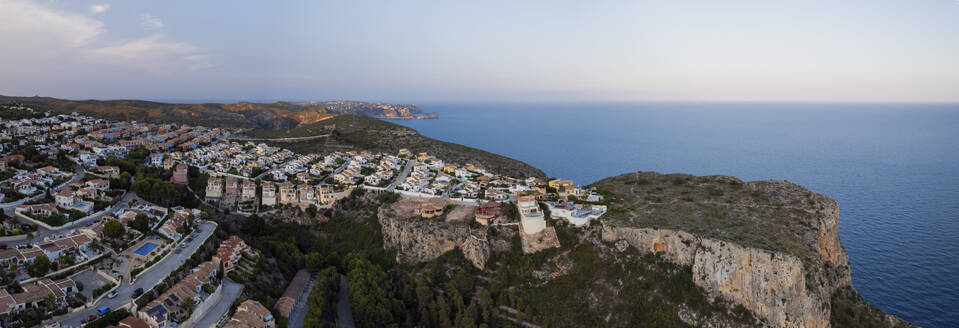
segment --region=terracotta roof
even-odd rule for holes
[[[133,316],[129,316],[119,321],[119,327],[124,328],[149,328],[149,326],[146,322],[141,319],[137,318]]]

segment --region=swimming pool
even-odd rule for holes
[[[134,253],[141,256],[146,256],[160,245],[151,242],[147,242],[136,250],[135,249]]]

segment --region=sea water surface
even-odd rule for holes
[[[425,111],[439,111],[440,119],[395,121],[434,138],[463,144],[522,160],[555,177],[570,178],[583,185],[611,176],[634,171],[707,175],[720,174],[736,176],[744,180],[778,179],[791,181],[836,199],[840,206],[839,226],[841,239],[851,259],[853,285],[872,305],[924,327],[959,327],[959,104],[625,103],[533,104],[447,104],[417,104]]]

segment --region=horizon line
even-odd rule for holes
[[[662,100],[649,99],[645,100],[552,100],[454,100],[444,99],[413,101],[398,101],[382,99],[370,100],[374,98],[358,97],[353,99],[345,98],[312,99],[298,98],[201,98],[142,98],[128,97],[106,98],[71,98],[55,96],[35,95],[31,96],[9,95],[0,94],[3,97],[30,98],[49,98],[76,101],[145,101],[162,103],[179,104],[216,103],[221,104],[246,103],[268,103],[285,102],[289,103],[347,101],[412,105],[421,104],[558,104],[627,104],[650,103],[677,103],[698,104],[717,103],[740,104],[863,104],[896,105],[921,104],[926,105],[959,105],[959,100],[949,101],[930,100],[926,101],[893,101],[871,100],[721,100],[688,100],[684,99]]]

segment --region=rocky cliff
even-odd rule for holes
[[[665,258],[677,264],[691,267],[694,282],[715,297],[720,296],[742,305],[775,326],[786,327],[829,327],[829,296],[835,289],[821,286],[812,290],[807,288],[802,261],[796,256],[753,248],[747,248],[729,242],[707,238],[700,238],[686,232],[662,229],[614,227],[608,226],[603,228],[603,239],[610,242],[624,240],[644,253],[659,253]]]
[[[745,307],[770,324],[780,327],[830,327],[833,309],[832,298],[841,291],[852,290],[848,256],[838,237],[838,204],[825,196],[810,193],[797,185],[780,181],[742,182],[724,177],[700,177],[682,176],[666,178],[669,187],[649,187],[658,197],[646,197],[642,200],[620,198],[619,202],[632,205],[630,213],[603,224],[602,239],[608,242],[624,241],[645,253],[657,253],[673,263],[691,267],[693,281],[713,297],[722,297]],[[601,182],[601,186],[615,198],[646,193],[641,191],[664,176],[643,173],[636,176]],[[643,214],[656,213],[673,208],[676,216],[663,220],[655,220]],[[781,240],[772,242],[759,237],[746,238],[739,233],[779,234]],[[708,216],[695,234],[678,228],[687,222],[702,220]],[[891,326],[902,326],[907,324],[892,316],[883,319]],[[671,187],[687,198],[669,199]],[[698,201],[697,192],[701,188],[707,196]],[[699,202],[695,211],[688,211],[687,205]],[[645,206],[655,206],[655,211],[641,210]],[[739,194],[749,194],[749,199],[739,198]],[[630,184],[619,184],[626,181],[637,181]]]
[[[382,231],[384,248],[396,250],[396,261],[402,263],[419,263],[431,261],[449,251],[460,249],[465,257],[477,268],[481,269],[485,268],[491,249],[485,229],[472,229],[467,222],[448,222],[434,219],[412,218],[407,219],[399,216],[390,207],[381,207],[378,213],[378,218]]]

